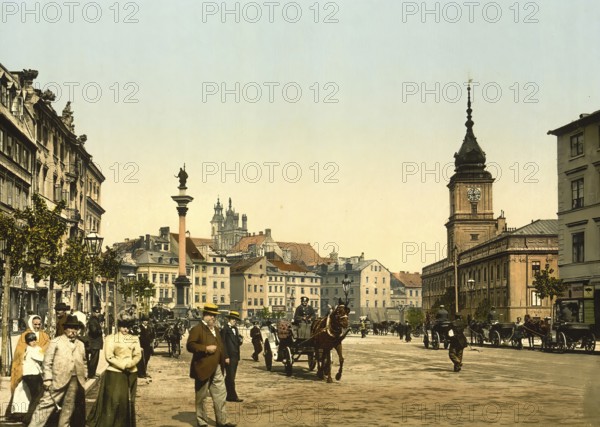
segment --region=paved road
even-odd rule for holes
[[[597,379],[600,369],[598,356],[579,353],[553,354],[527,350],[485,348],[477,350],[466,349],[463,371],[454,373],[446,351],[424,350],[419,338],[405,344],[390,335],[381,337],[372,336],[362,339],[356,336],[349,336],[344,343],[346,362],[342,381],[331,384],[318,381],[314,373],[309,371],[305,360],[295,364],[293,377],[286,377],[282,365],[274,361],[273,372],[266,371],[262,358],[256,363],[249,358],[252,350],[248,339],[242,347],[242,360],[238,373],[238,394],[246,400],[240,404],[228,404],[230,415],[239,426],[302,426],[425,425],[429,424],[452,425],[532,425],[598,425],[600,389]],[[190,356],[185,351],[180,359],[170,359],[160,355],[152,359],[150,369],[154,381],[147,383],[143,379],[138,388],[138,426],[194,426],[193,381],[188,377]]]
[[[263,359],[254,363],[250,357],[252,349],[248,338],[242,348],[242,359],[238,373],[238,392],[244,403],[228,404],[229,415],[240,426],[325,426],[468,425],[472,426],[507,425],[599,425],[600,415],[600,362],[599,353],[590,355],[579,352],[555,354],[526,350],[484,348],[473,350],[466,348],[463,371],[454,374],[446,350],[425,350],[418,338],[407,344],[390,335],[366,337],[350,336],[344,341],[346,362],[342,381],[330,384],[317,380],[314,372],[309,371],[307,362],[303,360],[294,365],[293,377],[286,377],[281,363],[275,362],[271,373],[266,370]],[[150,363],[151,382],[139,380],[137,403],[138,425],[146,427],[194,426],[193,381],[188,377],[190,356],[184,349],[181,359],[168,358],[162,345]],[[87,395],[88,411],[96,397],[93,385]]]

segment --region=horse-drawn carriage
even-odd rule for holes
[[[470,327],[471,333],[477,344],[481,345],[485,342],[489,342],[492,346],[499,347],[501,344],[510,345],[514,348],[519,349],[523,349],[522,340],[524,333],[523,325],[518,325],[514,323],[507,322],[483,323],[472,321]]]
[[[450,342],[449,338],[448,333],[451,328],[451,321],[436,321],[428,329],[427,325],[424,329],[423,343],[426,349],[430,347],[435,350],[439,349],[441,343],[445,347],[443,348],[448,348]]]
[[[160,320],[154,318],[150,318],[153,324],[155,336],[154,341],[154,346],[155,350],[161,343],[166,343],[168,350],[169,357],[179,357],[181,354],[181,340],[187,329],[187,320],[178,318],[168,318]]]
[[[310,339],[310,324],[302,323],[294,334],[291,323],[287,320],[280,320],[276,326],[272,325],[266,326],[261,329],[264,341],[264,350],[263,354],[267,370],[271,372],[273,360],[278,361],[283,363],[286,375],[291,376],[293,372],[293,365],[305,356],[308,363],[309,370],[314,370],[316,363],[315,350]]]
[[[596,339],[592,329],[592,325],[581,323],[577,323],[563,322],[559,321],[553,325],[553,327],[542,339],[542,351],[549,351],[556,350],[557,352],[562,353],[567,350],[573,350],[579,347],[590,353],[594,352]]]
[[[350,331],[348,317],[350,311],[348,305],[347,292],[345,289],[346,297],[346,302],[342,303],[341,298],[338,305],[326,316],[318,318],[311,323],[299,323],[297,331],[293,332],[289,321],[285,320],[278,322],[277,327],[270,325],[261,329],[264,340],[264,349],[263,354],[267,370],[271,371],[273,360],[284,362],[286,375],[292,376],[293,364],[305,355],[308,362],[309,371],[317,367],[317,378],[326,378],[327,382],[332,382],[331,373],[331,350],[335,349],[338,355],[339,369],[335,376],[336,380],[341,380],[344,362],[342,351],[342,342]]]

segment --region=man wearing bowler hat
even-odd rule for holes
[[[227,393],[224,381],[223,372],[230,360],[222,341],[219,329],[215,325],[216,317],[219,313],[217,304],[206,303],[203,309],[202,321],[190,330],[186,346],[187,350],[193,354],[190,369],[190,377],[195,379],[195,398],[197,427],[208,426],[208,420],[204,402],[209,393],[212,398],[217,426],[233,427],[237,424],[227,423],[227,414],[225,410],[225,405]]]
[[[236,323],[241,320],[237,311],[230,311],[228,318],[228,323],[224,325],[221,331],[221,337],[229,357],[229,362],[226,366],[225,371],[225,382],[227,393],[227,401],[232,402],[242,402],[243,400],[238,397],[235,386],[235,379],[240,357],[240,346],[242,345],[243,339],[240,334]]]
[[[64,324],[67,319],[67,314],[70,310],[70,306],[66,305],[64,302],[60,302],[55,305],[56,317],[57,318],[56,325],[56,332],[55,337],[61,337],[64,333]]]
[[[83,426],[85,422],[85,397],[84,386],[87,376],[87,365],[84,344],[77,337],[81,324],[75,316],[67,315],[63,324],[64,334],[51,340],[50,344],[45,353],[43,364],[43,384],[44,392],[32,416],[30,427],[43,427],[56,408],[61,411],[59,417],[58,426]]]

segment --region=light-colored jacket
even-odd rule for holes
[[[126,370],[130,372],[137,372],[137,363],[141,360],[142,354],[139,339],[136,335],[116,333],[106,337],[104,345],[104,350],[106,359],[109,365],[106,369],[115,372],[122,372]]]
[[[43,376],[44,380],[52,379],[52,389],[57,390],[63,388],[70,382],[74,368],[79,383],[84,387],[87,376],[87,367],[84,344],[78,338],[72,344],[67,336],[63,335],[52,339],[48,348],[45,353],[43,365]]]

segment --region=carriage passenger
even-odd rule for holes
[[[490,325],[498,323],[498,312],[497,314],[496,309],[493,305],[488,313],[487,320]]]
[[[315,318],[315,312],[312,306],[309,305],[309,298],[304,295],[301,299],[301,304],[296,308],[294,316],[294,324],[297,328],[297,332],[296,336],[300,339],[306,339],[310,338],[310,327],[312,322]]]
[[[436,314],[435,321],[437,323],[439,323],[448,321],[448,311],[446,310],[444,305],[440,305],[438,310]]]

